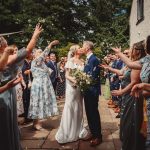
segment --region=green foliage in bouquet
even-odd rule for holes
[[[95,84],[95,82],[90,75],[89,75],[82,71],[78,69],[72,69],[71,72],[71,76],[75,78],[76,82],[76,86],[80,88],[81,92],[83,93],[88,90],[89,87]]]

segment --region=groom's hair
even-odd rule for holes
[[[94,43],[91,41],[85,41],[82,43],[87,45],[89,49],[93,51],[94,49]]]

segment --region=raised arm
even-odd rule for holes
[[[122,76],[123,74],[123,69],[120,70],[118,69],[113,68],[107,65],[99,65],[102,67],[107,70],[107,69],[112,72],[117,74],[118,76]]]
[[[46,48],[41,55],[43,56],[41,57],[45,57],[49,54],[52,47],[59,44],[59,41],[57,40],[55,40],[51,42]]]
[[[59,42],[58,40],[55,40],[51,42],[45,49],[41,54],[40,52],[40,55],[35,58],[34,61],[39,62],[37,63],[35,64],[37,65],[41,65],[40,61],[41,62],[43,62],[45,58],[50,52],[52,47],[60,43]]]
[[[27,55],[31,55],[30,54],[35,46],[39,36],[42,31],[43,31],[42,26],[39,25],[41,24],[37,24],[32,37],[28,44],[26,49]],[[10,56],[8,60],[8,64],[11,64],[16,61],[17,57],[17,54],[13,54],[15,55]]]
[[[37,24],[34,31],[33,35],[27,46],[26,51],[27,49],[28,56],[30,54],[35,46],[37,41],[40,34],[43,30],[41,25],[39,24]]]
[[[121,59],[129,68],[134,69],[140,70],[142,67],[142,66],[139,61],[133,61],[131,60],[127,57],[121,52],[121,48],[115,47],[117,48],[112,48],[112,49]]]

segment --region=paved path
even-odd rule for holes
[[[100,97],[99,108],[101,116],[102,128],[103,139],[103,143],[97,147],[93,148],[89,146],[89,142],[82,141],[80,140],[76,142],[71,143],[62,145],[59,145],[56,141],[54,136],[59,126],[61,115],[56,117],[49,118],[48,120],[44,120],[42,121],[43,127],[46,129],[43,131],[34,131],[32,128],[32,124],[29,124],[21,127],[22,140],[21,141],[22,145],[25,150],[47,150],[62,150],[66,149],[71,150],[121,150],[120,146],[119,133],[118,127],[119,119],[114,118],[116,115],[111,109],[107,108],[107,102],[102,96]],[[64,104],[64,101],[60,101],[58,102],[59,110],[62,112]]]

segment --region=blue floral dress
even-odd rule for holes
[[[150,83],[150,55],[145,56],[144,58],[140,59],[140,62],[142,66],[142,69],[140,74],[141,80],[143,83]],[[147,134],[146,147],[149,148],[150,148],[150,96],[146,97],[145,97],[147,105],[147,115],[148,119],[147,128]]]
[[[30,104],[29,109],[28,118],[35,119],[41,119],[46,118],[50,116],[56,115],[58,114],[58,110],[57,106],[55,93],[50,79],[50,71],[48,67],[46,65],[44,61],[46,56],[49,54],[50,50],[51,49],[46,48],[42,54],[37,58],[33,60],[31,66],[31,70],[33,77],[32,85],[31,87]]]

